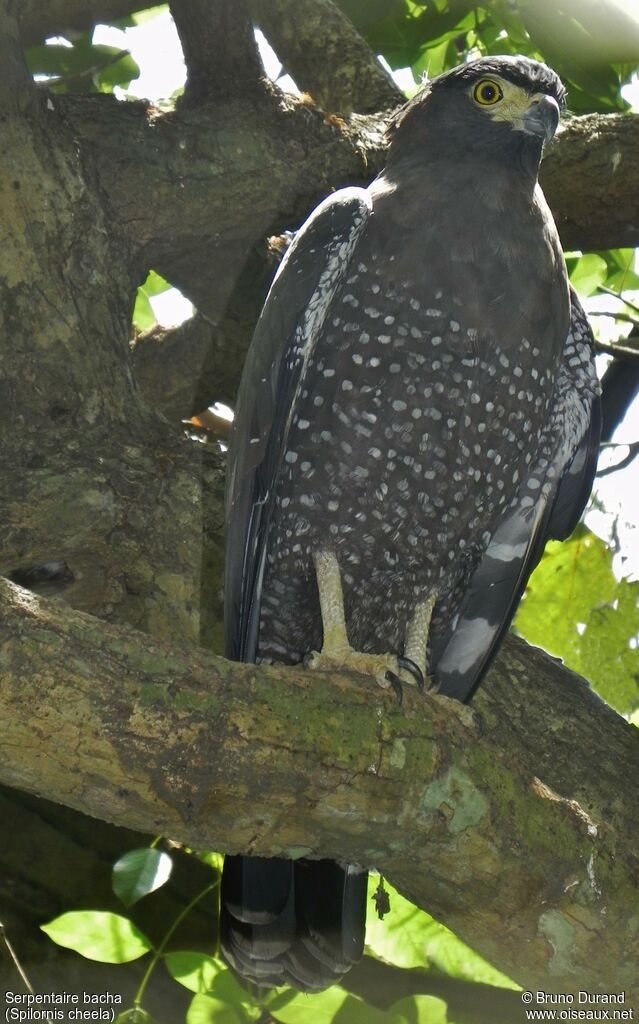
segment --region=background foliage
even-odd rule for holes
[[[560,7],[540,2],[494,0],[481,6],[462,0],[340,0],[339,4],[369,44],[393,70],[411,69],[414,92],[424,73],[433,76],[475,55],[520,52],[552,64],[569,87],[569,109],[576,114],[628,110],[621,90],[639,66],[639,22],[628,5],[607,0],[592,5],[569,0]],[[164,941],[154,945],[135,923],[135,904],[161,886],[171,873],[170,855],[153,848],[126,853],[114,867],[113,885],[126,913],[116,914],[95,910],[68,912],[42,927],[53,941],[93,960],[121,964],[146,955],[149,965],[131,1008],[123,1008],[119,1021],[150,1020],[144,1008],[145,989],[154,969],[165,970],[193,996],[186,1017],[188,1024],[265,1021],[359,1024],[462,1024],[467,1020],[498,1020],[495,1010],[483,1012],[478,1001],[472,1018],[437,995],[419,994],[398,1000],[383,1012],[339,985],[316,996],[303,996],[286,989],[264,994],[241,986],[218,958],[216,948],[197,951],[171,948],[171,938],[179,921],[167,921]],[[551,544],[532,579],[515,625],[526,639],[545,648],[589,679],[603,698],[628,717],[639,708],[638,585],[614,573],[615,547],[581,526],[566,544]],[[517,986],[476,955],[446,929],[391,890],[389,914],[380,922],[371,909],[367,953],[414,975],[420,992],[443,991],[434,983],[444,978],[476,995],[480,985],[508,990]],[[27,54],[32,73],[54,92],[112,92],[116,87],[125,91],[139,70],[130,53],[92,43],[93,32],[33,48]],[[572,282],[584,298],[609,290],[622,297],[616,308],[627,318],[616,320],[617,335],[626,334],[637,312],[628,293],[639,286],[632,249],[603,252],[569,254],[567,260]],[[139,292],[134,317],[137,329],[146,329],[154,320],[150,299],[169,286],[153,273]],[[216,854],[199,854],[211,868],[211,881],[191,906],[218,884],[220,863]],[[118,26],[138,24],[157,13],[154,9],[117,22]]]

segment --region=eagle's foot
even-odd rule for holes
[[[417,665],[410,659],[390,654],[377,654],[354,651],[350,646],[340,649],[332,648],[329,653],[325,650],[309,652],[304,659],[304,665],[312,670],[329,671],[349,671],[373,677],[378,684],[385,689],[393,688],[401,705],[402,700],[402,684],[416,685],[421,690],[424,686],[423,674]]]
[[[304,659],[304,664],[311,669],[329,671],[349,671],[373,677],[384,690],[392,687],[401,705],[403,695],[402,684],[416,685],[422,691],[426,683],[427,639],[430,618],[435,601],[435,595],[430,596],[418,604],[409,625],[403,656],[388,653],[382,654],[355,651],[350,645],[346,627],[340,569],[336,554],[328,549],[313,552],[322,621],[323,639],[321,652],[311,651]]]
[[[395,692],[399,706],[401,706],[403,699],[402,679],[412,684],[416,684],[420,692],[424,690],[425,682],[424,675],[418,665],[410,659],[405,657],[398,657],[397,660],[398,665],[402,671],[402,678],[391,671],[386,672],[386,679]],[[408,672],[412,678],[407,677]]]

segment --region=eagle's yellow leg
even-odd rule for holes
[[[384,689],[392,685],[401,690],[400,682],[423,684],[426,675],[426,650],[428,626],[434,603],[430,598],[418,606],[407,633],[407,644],[404,660],[393,654],[377,654],[354,651],[349,643],[344,611],[344,603],[340,570],[337,558],[332,551],[320,551],[313,554],[319,596],[323,630],[322,651],[310,653],[305,660],[307,667],[320,670],[344,670],[372,676]],[[417,668],[417,673],[405,665],[406,658],[413,662]],[[422,637],[418,634],[421,628],[424,632]],[[409,652],[409,645],[415,656]]]
[[[414,613],[407,630],[404,652],[404,656],[414,662],[422,673],[427,686],[429,682],[427,678],[427,650],[430,625],[433,611],[436,601],[436,596],[431,594],[416,606]]]

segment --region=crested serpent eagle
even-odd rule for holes
[[[401,695],[402,682],[426,680],[447,695],[468,701],[486,671],[548,538],[565,538],[575,526],[590,492],[599,437],[599,400],[591,331],[568,280],[556,227],[537,181],[542,150],[557,128],[565,90],[552,69],[524,57],[487,57],[467,63],[434,79],[391,119],[386,167],[367,189],[348,187],[324,199],[297,234],[275,277],[255,332],[242,378],[230,448],[227,485],[226,656],[237,660],[294,663],[364,672]],[[290,983],[311,992],[336,981],[362,953],[367,874],[353,865],[303,859],[295,862],[229,856],[224,869],[220,928],[224,956],[243,976],[262,984]]]

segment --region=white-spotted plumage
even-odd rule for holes
[[[488,58],[462,66],[434,81],[392,121],[393,137],[384,174],[367,190],[351,189],[331,195],[299,232],[272,287],[254,337],[244,375],[231,445],[227,519],[226,652],[229,657],[296,662],[323,643],[316,566],[330,563],[333,583],[321,601],[342,615],[341,637],[362,653],[396,654],[415,649],[426,657],[426,638],[413,635],[420,607],[433,616],[415,629],[428,630],[429,669],[444,692],[464,700],[471,695],[495,650],[548,536],[566,536],[583,507],[592,477],[597,439],[597,389],[589,330],[575,296],[571,300],[558,235],[536,181],[542,145],[538,121],[509,123],[473,106],[473,86],[483,74],[499,75],[521,92],[521,110],[539,92],[548,94],[546,136],[564,92],[552,70],[524,58]],[[355,960],[361,951],[364,886],[357,884],[358,914],[352,915],[352,869],[330,864],[337,893],[328,930],[322,908],[311,913],[303,895],[305,878],[313,879],[313,891],[325,892],[324,870],[309,862],[293,867],[240,860],[250,882],[223,881],[223,941],[227,958],[250,979],[322,988],[348,968],[345,935]],[[266,880],[274,889],[270,921],[257,920],[247,890],[260,908]]]

